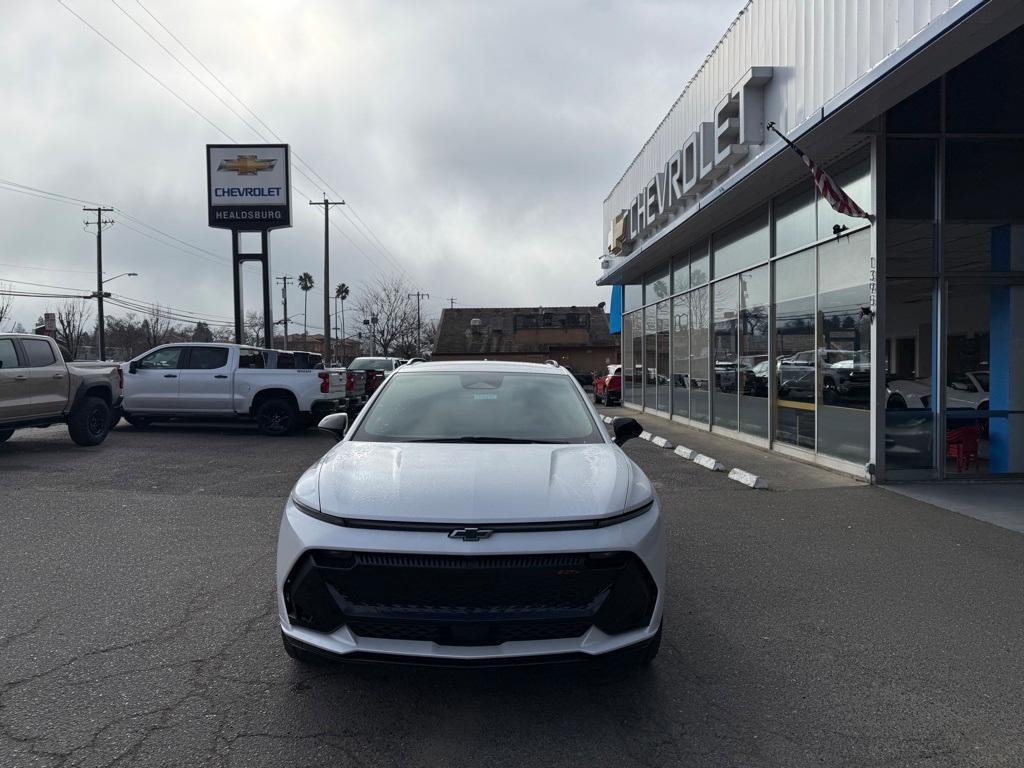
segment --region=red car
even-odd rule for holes
[[[605,376],[594,376],[594,403],[612,405],[621,403],[622,395],[621,365],[609,365]]]

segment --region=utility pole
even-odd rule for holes
[[[115,222],[111,219],[104,220],[102,217],[104,212],[113,212],[113,208],[100,206],[95,208],[84,207],[83,211],[96,213],[96,222],[85,221],[86,226],[97,226],[96,238],[97,248],[97,289],[94,295],[98,300],[97,315],[97,333],[98,359],[102,361],[105,357],[105,324],[103,300],[104,299],[102,257],[102,232],[105,225],[111,225]]]
[[[447,299],[450,303],[450,308],[454,309],[454,306],[456,302],[456,298],[452,297],[450,297]]]
[[[288,346],[288,325],[287,288],[289,284],[293,280],[290,276],[283,275],[274,279],[282,283],[283,320],[284,335],[283,340],[283,349],[287,350]],[[271,348],[272,344],[269,343],[266,345]]]
[[[421,342],[421,327],[420,304],[421,298],[430,298],[429,294],[418,291],[413,294],[406,294],[410,298],[415,297],[416,299],[417,314],[416,325],[416,349],[415,356],[419,357],[422,353]]]
[[[335,201],[329,201],[325,194],[322,202],[308,201],[311,206],[323,206],[324,212],[324,276],[323,288],[324,302],[324,338],[322,351],[325,367],[329,367],[331,362],[331,351],[330,298],[329,288],[330,284],[329,269],[329,211],[332,206],[345,204],[345,200]]]

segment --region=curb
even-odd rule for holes
[[[640,435],[640,439],[642,439],[646,441],[651,441],[653,437],[651,433],[647,431],[643,431]]]
[[[692,461],[697,454],[694,450],[688,448],[683,446],[676,446],[674,449],[674,453],[685,459],[685,460]]]
[[[724,471],[724,465],[716,459],[697,453],[691,461],[712,471]]]
[[[728,474],[728,478],[754,489],[767,489],[767,484],[763,478],[741,469],[737,468],[733,468]]]
[[[656,436],[652,438],[651,442],[656,445],[662,448],[667,449],[671,449],[675,446],[666,439],[665,437]]]

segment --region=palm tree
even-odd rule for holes
[[[344,364],[345,350],[345,334],[344,311],[344,303],[350,293],[349,287],[344,283],[340,283],[336,286],[335,297],[336,301],[340,300],[341,304],[341,332],[340,337],[337,333],[337,318],[336,321],[336,333],[341,343],[341,350],[342,364]],[[337,307],[335,316],[337,317]]]
[[[307,319],[308,293],[314,286],[315,282],[313,277],[309,272],[304,272],[298,276],[298,285],[304,294],[304,310],[303,339],[305,343],[307,335]]]

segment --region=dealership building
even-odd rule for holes
[[[876,481],[1024,476],[1024,4],[1017,0],[753,0],[744,7],[605,199],[601,285],[616,286],[611,330],[621,320],[624,405]],[[869,217],[842,216],[826,202],[801,158],[771,129],[772,124],[836,181]]]

